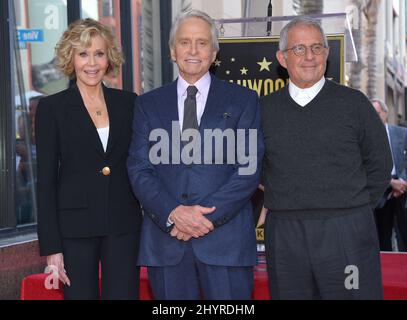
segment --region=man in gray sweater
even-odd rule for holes
[[[265,237],[270,289],[273,299],[383,299],[379,247],[373,211],[391,179],[392,159],[385,129],[369,100],[360,92],[328,80],[324,76],[329,50],[325,34],[317,21],[306,17],[300,17],[293,20],[282,29],[277,57],[280,64],[287,69],[290,79],[288,86],[262,99],[262,122],[266,150],[263,169],[265,192],[265,207],[269,210],[265,224]]]

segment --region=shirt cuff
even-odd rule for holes
[[[172,218],[170,218],[172,211],[168,217],[166,225],[168,227],[172,226],[174,223],[171,219]]]

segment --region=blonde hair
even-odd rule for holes
[[[124,58],[121,49],[116,40],[112,32],[108,27],[93,19],[88,18],[78,20],[70,24],[68,28],[64,33],[56,46],[57,66],[65,75],[72,79],[75,78],[75,72],[73,60],[75,49],[91,47],[92,38],[98,35],[102,37],[106,42],[108,62],[109,64],[106,74],[111,74],[116,75],[124,62]]]

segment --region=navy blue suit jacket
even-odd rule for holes
[[[191,240],[195,256],[205,264],[228,266],[251,266],[256,264],[256,245],[254,221],[250,199],[260,180],[260,166],[264,151],[263,137],[260,128],[260,114],[257,94],[253,91],[240,86],[224,82],[212,76],[210,87],[204,113],[202,117],[199,130],[202,138],[205,129],[231,129],[236,133],[237,129],[246,129],[246,150],[248,150],[248,129],[255,129],[257,138],[257,152],[251,157],[251,161],[256,161],[257,169],[253,175],[240,175],[238,169],[248,165],[227,164],[225,151],[222,164],[195,164],[188,166],[182,163],[172,164],[173,149],[169,149],[170,164],[153,164],[149,158],[150,148],[156,143],[149,141],[149,134],[155,129],[165,129],[171,140],[173,135],[179,135],[179,130],[173,134],[172,121],[178,121],[177,81],[140,96],[136,102],[133,124],[133,133],[127,166],[130,179],[134,192],[140,201],[143,208],[145,218],[143,222],[139,260],[140,265],[155,266],[168,266],[178,264],[183,256],[186,243],[170,236],[167,221],[170,212],[179,205],[199,205],[207,207],[215,206],[217,211],[205,216],[214,223],[215,229],[203,237]],[[216,155],[212,154],[213,163]],[[179,149],[173,151],[180,153]]]

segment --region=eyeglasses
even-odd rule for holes
[[[295,55],[297,56],[301,56],[305,55],[307,48],[310,48],[313,54],[318,55],[322,54],[326,46],[317,43],[310,46],[306,46],[302,44],[296,45],[283,51],[284,52],[291,50],[292,50]]]

